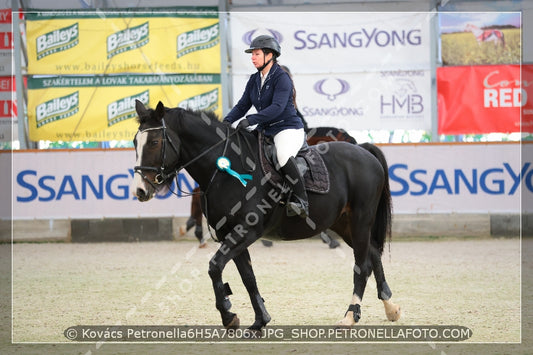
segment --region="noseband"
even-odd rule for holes
[[[139,134],[140,133],[157,130],[162,130],[162,136],[163,140],[161,165],[159,168],[147,166],[134,166],[134,172],[140,174],[143,179],[144,180],[151,184],[154,189],[157,189],[155,184],[160,185],[165,181],[170,178],[171,179],[175,177],[180,169],[171,171],[170,173],[167,173],[165,168],[166,154],[166,146],[168,142],[175,153],[179,157],[179,151],[167,132],[167,128],[163,119],[162,121],[162,125],[158,127],[147,128],[143,130],[139,130]],[[146,175],[144,175],[143,171],[152,171],[156,173],[152,182]]]

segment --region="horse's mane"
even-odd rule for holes
[[[194,110],[188,109],[184,109],[184,111],[186,111],[194,115],[199,115],[197,116],[204,114],[210,119],[213,121],[216,121],[221,122],[219,117],[216,113],[212,111]]]
[[[168,113],[170,111],[176,111],[181,118],[184,113],[188,113],[195,116],[201,116],[206,117],[215,122],[221,122],[219,117],[216,113],[212,111],[202,110],[187,109],[179,107],[171,108],[165,106],[165,113]],[[137,116],[136,120],[138,124],[142,124],[146,122],[151,119],[152,115],[150,114],[155,110],[152,108],[147,108],[149,114],[145,116]]]

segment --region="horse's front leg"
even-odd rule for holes
[[[226,264],[231,258],[228,254],[228,247],[224,241],[220,247],[212,258],[209,263],[208,273],[212,281],[215,297],[215,304],[221,315],[223,325],[229,329],[235,329],[239,328],[240,323],[239,319],[235,313],[230,312],[231,304],[229,297],[232,294],[228,284],[224,284],[222,280],[222,273]]]
[[[246,249],[234,259],[234,261],[244,284],[249,294],[250,298],[255,314],[255,321],[248,329],[258,332],[271,320],[271,318],[265,307],[263,299],[259,293],[248,249]]]
[[[237,235],[230,234],[225,239],[215,254],[210,261],[208,272],[212,281],[215,297],[216,308],[220,311],[223,325],[227,328],[237,329],[240,325],[240,321],[235,313],[230,312],[231,304],[229,297],[231,291],[228,284],[224,284],[222,280],[222,273],[228,261],[234,259],[246,250],[248,246],[258,239],[250,234],[244,235],[243,234]]]

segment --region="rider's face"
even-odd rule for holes
[[[263,50],[261,49],[255,49],[252,51],[252,55],[251,57],[253,65],[257,68],[259,68],[264,65],[267,61],[271,59],[273,54],[269,52],[265,57]]]

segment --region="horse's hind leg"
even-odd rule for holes
[[[260,331],[271,319],[264,305],[264,301],[259,292],[258,289],[255,276],[253,270],[249,253],[247,249],[233,259],[236,265],[243,282],[249,294],[250,298],[255,314],[255,322],[248,329],[255,331]]]
[[[370,248],[370,255],[375,278],[377,287],[378,298],[383,301],[387,318],[391,321],[396,321],[400,318],[401,314],[400,306],[395,304],[391,300],[392,293],[386,281],[380,254],[378,250],[372,246]]]
[[[369,250],[370,228],[368,223],[356,223],[351,221],[352,246],[355,259],[354,274],[353,280],[354,286],[351,302],[343,319],[338,322],[338,325],[347,326],[351,326],[357,323],[361,316],[361,304],[368,278],[372,271],[372,265],[369,256]]]

